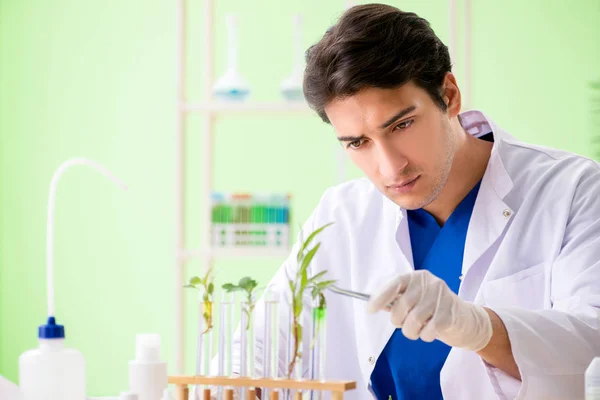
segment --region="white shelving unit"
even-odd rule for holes
[[[176,0],[177,72],[176,163],[176,244],[175,267],[175,317],[176,363],[175,373],[183,375],[185,360],[185,315],[184,288],[186,273],[186,263],[192,259],[201,259],[205,268],[211,266],[215,258],[240,258],[269,257],[283,259],[288,255],[290,249],[211,249],[210,237],[211,208],[209,198],[213,190],[213,160],[214,126],[215,119],[235,114],[261,114],[265,115],[286,114],[290,115],[299,114],[316,117],[305,103],[274,102],[260,103],[229,103],[212,101],[211,90],[214,80],[214,4],[215,0],[204,0],[204,23],[203,38],[205,43],[204,66],[203,74],[204,82],[203,102],[191,103],[187,101],[185,93],[186,75],[185,63],[186,51],[186,0]],[[203,141],[202,148],[204,182],[202,192],[206,199],[202,217],[207,225],[198,248],[185,248],[185,222],[199,223],[197,221],[186,221],[185,212],[185,160],[186,116],[192,113],[200,113],[206,116],[202,134]],[[465,81],[470,81],[470,0],[464,0],[465,22]],[[450,47],[453,55],[456,42],[456,0],[449,0],[450,32]],[[340,145],[337,156],[338,181],[344,181],[346,172],[346,158]],[[470,82],[465,82],[466,89],[465,93],[466,101],[470,100]],[[354,0],[345,0],[342,4],[346,9],[354,5]]]
[[[211,89],[214,82],[214,0],[204,0],[204,22],[203,36],[205,47],[203,70],[204,86],[203,101],[198,103],[188,102],[185,95],[186,77],[185,59],[186,55],[186,0],[177,0],[177,18],[176,22],[177,50],[177,106],[176,129],[176,220],[175,292],[176,296],[175,306],[176,374],[184,374],[185,356],[185,307],[183,286],[186,278],[186,263],[192,259],[200,259],[207,269],[216,258],[256,258],[256,257],[285,259],[289,253],[289,248],[277,249],[233,249],[211,248],[210,237],[211,205],[209,199],[213,189],[213,161],[214,127],[215,119],[237,114],[276,115],[295,115],[302,114],[316,118],[316,114],[303,102],[293,103],[284,101],[259,103],[255,102],[233,103],[220,102],[212,100]],[[186,195],[185,178],[185,169],[186,115],[198,112],[206,117],[202,133],[202,151],[204,180],[202,192],[206,199],[202,217],[206,226],[198,248],[185,248],[185,223],[198,223],[198,221],[187,221],[185,214],[185,199]],[[343,180],[345,173],[345,157],[338,153],[338,179]],[[346,8],[350,5],[347,1]]]

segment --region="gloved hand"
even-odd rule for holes
[[[399,327],[407,338],[415,340],[419,338],[427,342],[437,339],[450,346],[475,351],[479,351],[487,345],[492,336],[492,325],[490,317],[486,310],[481,306],[461,300],[455,293],[451,291],[444,281],[437,277],[427,270],[418,270],[395,278],[379,293],[371,297],[367,306],[368,311],[373,313],[382,310],[390,310],[390,319],[395,326]]]

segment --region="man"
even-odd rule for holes
[[[351,159],[368,177],[329,188],[303,229],[304,237],[324,224],[335,222],[320,234],[321,247],[311,265],[313,274],[324,270],[341,287],[374,295],[368,304],[328,293],[329,319],[327,326],[327,378],[356,380],[359,388],[347,398],[408,399],[575,399],[584,397],[583,373],[594,356],[600,355],[600,170],[596,162],[566,152],[520,143],[478,111],[461,113],[461,96],[446,46],[438,39],[425,19],[390,6],[373,4],[351,8],[307,53],[304,90],[308,103],[332,128]],[[297,246],[270,286],[286,291],[286,269],[294,268]],[[258,305],[257,327],[264,318]],[[256,329],[257,341],[261,343],[263,331]]]

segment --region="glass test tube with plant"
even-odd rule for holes
[[[253,312],[256,305],[256,292],[258,285],[257,281],[249,277],[243,277],[237,284],[229,283],[225,283],[222,287],[227,293],[238,292],[244,292],[245,298],[241,303],[241,327],[242,331],[240,337],[240,344],[241,348],[240,355],[240,374],[243,376],[252,376],[254,373],[254,341]]]
[[[201,299],[199,307],[200,314],[198,324],[198,329],[196,375],[209,375],[211,359],[213,351],[212,347],[213,341],[212,337],[213,327],[214,293],[214,282],[213,269],[209,267],[203,277],[193,276],[185,287],[199,290]]]
[[[302,325],[303,299],[306,291],[310,290],[313,299],[319,299],[318,304],[313,311],[313,324],[315,324],[315,340],[317,333],[324,332],[324,324],[326,312],[326,301],[323,292],[336,281],[330,280],[324,280],[327,271],[322,271],[311,277],[308,276],[308,268],[312,260],[320,248],[321,243],[317,243],[313,248],[308,248],[315,237],[333,223],[329,223],[319,228],[309,235],[305,242],[300,235],[300,248],[297,254],[297,268],[293,277],[288,276],[288,282],[291,293],[291,325],[290,330],[293,341],[293,348],[291,352],[291,359],[288,368],[288,378],[290,378],[296,369],[296,378],[302,378],[302,372],[301,364],[302,356],[302,347],[303,329]],[[324,363],[324,356],[320,363]],[[324,342],[320,344],[324,347]]]

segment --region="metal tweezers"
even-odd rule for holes
[[[371,295],[346,289],[341,288],[334,285],[332,285],[327,288],[335,293],[348,297],[357,299],[365,301],[370,301]],[[387,305],[385,309],[389,311],[393,306],[396,300],[394,300]]]
[[[349,297],[354,298],[365,301],[369,300],[371,296],[370,295],[341,288],[334,285],[332,285],[328,287],[328,289],[335,293]]]

